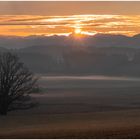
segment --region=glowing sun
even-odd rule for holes
[[[81,34],[82,30],[80,28],[76,28],[74,32],[76,33],[74,34]]]

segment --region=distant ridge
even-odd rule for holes
[[[130,37],[122,35],[101,34],[97,34],[93,36],[85,36],[79,39],[78,39],[73,36],[48,36],[50,37],[44,36],[39,36],[17,37],[3,37],[5,36],[0,37],[0,52],[3,51],[9,50],[17,53],[22,61],[30,68],[33,72],[43,74],[64,74],[69,75],[73,74],[84,75],[91,74],[96,75],[131,76],[140,76],[140,34]]]
[[[64,47],[62,46],[69,47],[73,47],[77,46],[82,47],[95,47],[99,48],[110,47],[120,47],[131,48],[129,47],[136,48],[140,48],[140,34],[130,37],[123,35],[105,34],[96,34],[92,36],[85,35],[87,36],[82,37],[79,39],[71,35],[67,36],[60,36],[56,35],[52,36],[43,36],[45,35],[39,36],[29,36],[25,37],[11,36],[0,36],[0,47],[11,49],[15,49],[26,48],[32,46],[47,46],[45,47],[53,46]]]

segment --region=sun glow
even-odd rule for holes
[[[74,34],[81,34],[82,30],[80,28],[76,28],[74,32],[76,33]]]

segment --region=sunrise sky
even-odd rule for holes
[[[18,36],[39,35],[68,35],[72,33],[79,35],[93,35],[97,33],[123,34],[125,35],[132,36],[136,34],[140,33],[140,2],[96,2],[93,1],[89,2],[0,2],[0,35],[14,35]]]

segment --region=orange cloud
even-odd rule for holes
[[[96,33],[103,33],[122,34],[131,36],[140,33],[140,15],[78,15],[58,16],[47,16],[27,15],[1,15],[0,18],[0,35],[15,35],[19,36],[38,35],[50,35],[54,34],[61,35],[66,35],[72,33],[75,29],[80,28],[81,32],[85,34],[92,35]]]

